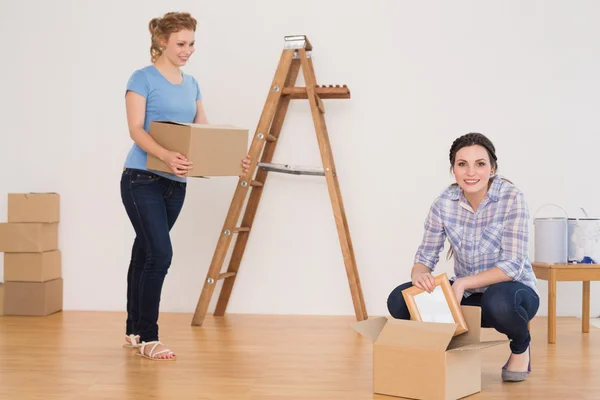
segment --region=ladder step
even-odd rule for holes
[[[254,187],[262,187],[265,185],[262,182],[254,180],[251,181],[251,186]]]
[[[270,134],[269,135],[268,133],[266,141],[267,140],[269,142],[273,142],[277,140],[278,139],[274,136]]]
[[[231,277],[235,276],[237,274],[234,272],[224,272],[226,273],[222,273],[218,276],[217,280],[222,280]]]
[[[345,85],[328,85],[330,86],[323,85],[319,85],[315,87],[315,94],[319,96],[322,99],[348,99],[351,97],[349,88]],[[289,95],[293,99],[308,99],[306,87],[285,87],[282,91],[282,95]]]
[[[233,232],[235,233],[244,232],[249,232],[250,230],[250,228],[248,227],[237,227],[239,228],[234,228]]]
[[[268,171],[299,175],[306,175],[325,176],[323,167],[298,166],[290,165],[286,164],[266,163],[259,162],[258,166]]]

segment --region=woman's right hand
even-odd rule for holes
[[[432,293],[435,287],[435,280],[431,273],[426,271],[418,271],[413,274],[412,281],[413,286],[415,286],[430,293]]]
[[[163,157],[163,161],[171,170],[174,174],[180,177],[184,177],[192,167],[192,163],[185,157],[181,153],[171,151],[167,151]]]

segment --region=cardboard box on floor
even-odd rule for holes
[[[58,223],[0,223],[0,252],[8,253],[39,252],[49,251],[58,249]]]
[[[4,311],[4,315],[25,316],[46,316],[62,310],[63,306],[63,279],[60,278],[43,282],[5,282],[4,287],[5,292]]]
[[[34,253],[4,253],[4,281],[33,282],[44,282],[62,277],[62,255],[59,249],[51,251]]]
[[[8,253],[39,252],[58,250],[58,225],[60,218],[60,196],[56,193],[8,193],[8,222],[0,223],[0,252]]]
[[[373,353],[373,393],[415,399],[441,399],[445,400],[458,399],[481,391],[481,349],[509,342],[505,340],[481,341],[481,307],[461,306],[469,331],[460,335],[452,337],[459,324],[437,323],[405,320],[383,317],[352,323],[353,329],[374,342]]]
[[[188,172],[188,177],[227,176],[238,176],[243,172],[241,163],[248,153],[248,129],[243,129],[230,126],[222,126],[206,124],[189,124],[165,121],[153,121],[150,125],[149,133],[160,145],[169,150],[181,153],[193,163],[193,169]],[[164,172],[172,173],[165,163],[148,153],[146,165],[148,169]]]
[[[8,193],[8,223],[57,223],[60,219],[60,197],[58,193]]]

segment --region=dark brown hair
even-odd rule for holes
[[[492,142],[484,135],[480,133],[468,133],[456,139],[451,146],[449,154],[450,164],[451,171],[456,160],[456,154],[460,149],[474,145],[479,145],[485,148],[489,157],[491,165],[494,171],[497,171],[497,157],[495,153],[495,148]]]
[[[151,35],[151,43],[150,52],[152,64],[162,55],[163,50],[160,44],[160,40],[168,41],[171,34],[183,30],[190,30],[195,32],[197,23],[196,19],[192,17],[190,13],[184,12],[168,12],[161,17],[152,19],[149,23],[148,27]]]

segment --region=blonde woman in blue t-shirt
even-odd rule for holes
[[[395,288],[388,297],[388,310],[395,319],[411,319],[401,291],[413,285],[430,292],[434,289],[434,279],[432,273],[439,260],[439,254],[443,248],[445,239],[449,240],[454,260],[455,277],[451,280],[454,293],[461,304],[482,307],[482,326],[491,327],[504,334],[510,339],[511,355],[502,369],[501,375],[504,381],[521,381],[527,378],[530,371],[530,345],[531,339],[528,323],[538,312],[539,300],[535,277],[528,254],[529,234],[529,210],[523,194],[516,186],[497,176],[498,164],[494,146],[488,138],[478,133],[469,133],[454,140],[449,153],[450,165],[457,182],[449,186],[432,204],[424,225],[425,231],[420,245],[416,253],[410,281]]]
[[[159,341],[158,324],[159,306],[163,282],[171,263],[173,252],[169,233],[182,209],[186,192],[186,176],[192,165],[182,154],[164,149],[148,134],[150,121],[167,120],[190,123],[209,123],[203,108],[201,90],[195,78],[182,72],[180,68],[184,66],[195,51],[196,20],[189,13],[171,12],[150,21],[149,28],[151,35],[151,64],[134,72],[127,83],[126,98],[127,118],[130,136],[134,143],[126,159],[121,180],[121,190],[122,200],[136,234],[132,250],[127,279],[127,311],[125,347],[138,347],[141,356],[154,360],[175,360],[176,354]],[[146,160],[148,152],[160,159],[171,169],[172,174],[146,170]],[[240,174],[247,172],[249,167],[249,157],[245,157],[240,166]]]

